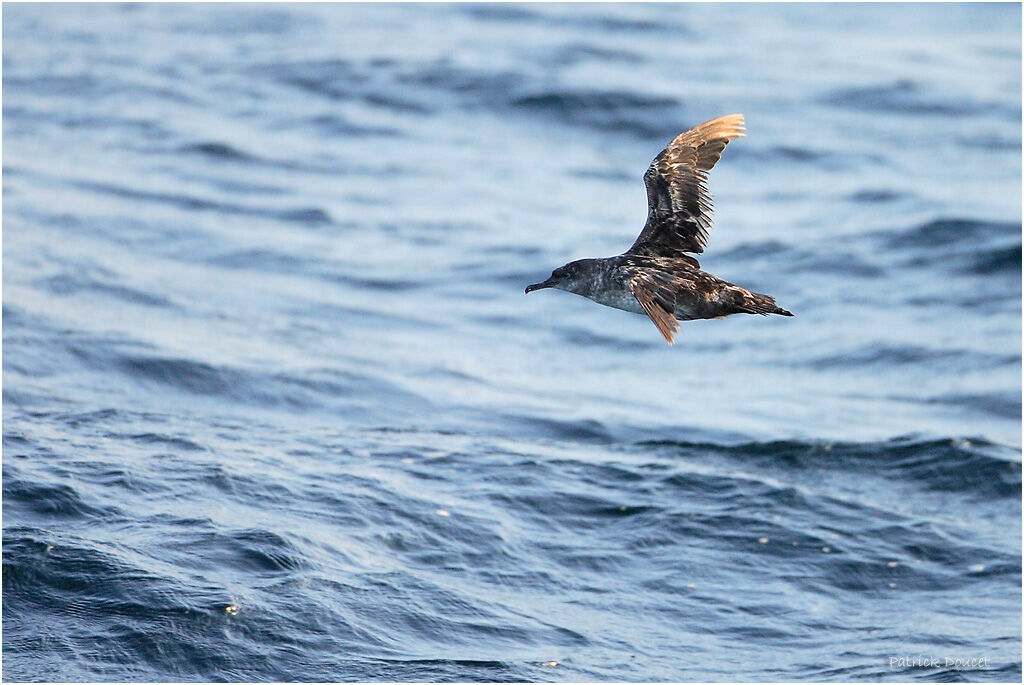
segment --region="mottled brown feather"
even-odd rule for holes
[[[669,277],[651,271],[638,268],[631,268],[627,271],[635,271],[627,280],[630,290],[641,306],[669,344],[674,344],[674,336],[679,328],[679,324],[674,314],[676,293]]]
[[[643,230],[626,254],[681,258],[688,252],[703,253],[712,223],[712,201],[707,185],[707,175],[721,157],[722,152],[730,140],[744,136],[744,119],[742,114],[732,114],[715,118],[677,136],[652,162],[644,176],[649,205],[647,222]]]

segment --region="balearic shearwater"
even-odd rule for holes
[[[712,202],[707,186],[708,172],[713,168],[730,140],[745,136],[743,114],[732,114],[715,118],[677,136],[652,162],[644,176],[648,199],[648,217],[644,228],[632,246],[623,254],[613,257],[573,261],[554,270],[546,281],[528,286],[525,293],[545,288],[555,288],[580,295],[603,305],[639,314],[647,314],[669,344],[673,344],[680,320],[720,318],[736,313],[793,315],[767,295],[754,293],[701,270],[698,260],[687,253],[703,253],[712,221]]]

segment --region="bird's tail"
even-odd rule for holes
[[[737,305],[737,311],[744,313],[766,315],[775,314],[785,316],[793,316],[792,313],[778,306],[774,298],[770,296],[762,294],[744,291],[741,300]]]

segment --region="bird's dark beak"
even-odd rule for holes
[[[533,291],[546,288],[549,288],[553,286],[552,279],[549,279],[544,282],[530,285],[526,287],[525,291],[526,295]]]

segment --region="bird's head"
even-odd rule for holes
[[[597,260],[591,259],[584,259],[568,263],[554,270],[549,278],[545,281],[527,286],[525,290],[527,294],[533,291],[548,288],[554,288],[577,294],[585,295],[592,290],[595,284],[594,273]]]

